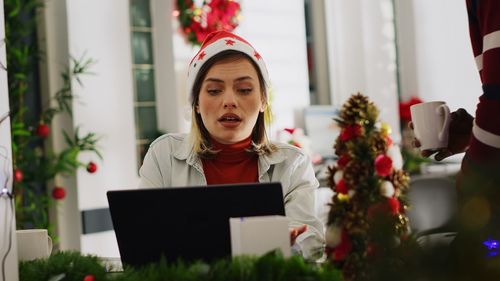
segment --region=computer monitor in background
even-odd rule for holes
[[[324,158],[334,158],[334,151],[333,147],[336,139],[340,132],[340,128],[334,120],[334,118],[338,116],[339,110],[333,106],[309,106],[304,109],[304,116],[305,132],[309,139],[312,145],[313,152],[320,154]]]

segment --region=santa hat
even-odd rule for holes
[[[263,60],[258,52],[244,39],[234,34],[227,31],[216,31],[207,35],[200,49],[191,61],[188,69],[187,90],[192,100],[192,91],[196,77],[203,64],[215,55],[224,51],[229,50],[238,51],[247,55],[257,64],[264,79],[266,86],[270,86],[267,69]]]

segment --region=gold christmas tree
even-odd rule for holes
[[[341,128],[341,132],[334,145],[335,153],[338,157],[336,164],[329,168],[329,181],[331,188],[335,191],[328,218],[328,226],[326,234],[327,252],[330,260],[342,269],[346,280],[365,280],[368,276],[370,262],[382,257],[393,248],[397,247],[408,236],[408,220],[405,214],[407,203],[405,199],[409,183],[409,177],[401,168],[402,164],[398,160],[399,150],[392,143],[389,126],[378,122],[378,108],[366,97],[357,92],[343,105],[337,122]]]

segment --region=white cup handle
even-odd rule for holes
[[[52,252],[53,247],[53,243],[51,238],[50,236],[46,236],[48,237],[48,251],[47,256],[50,256]]]
[[[443,128],[441,130],[438,135],[439,140],[442,141],[444,140],[444,137],[448,132],[451,120],[451,116],[449,107],[445,104],[442,104],[442,105],[436,108],[436,114],[439,115],[444,114],[445,119],[444,120]]]

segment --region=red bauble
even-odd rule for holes
[[[373,205],[368,208],[367,213],[368,218],[372,218],[379,215],[396,215],[399,213],[400,207],[400,203],[398,199],[394,198],[387,198],[387,200],[382,202],[377,203]]]
[[[95,280],[95,276],[90,274],[88,275],[86,275],[83,279],[83,281],[93,281]]]
[[[37,126],[36,133],[39,137],[45,138],[49,135],[50,129],[47,124],[41,123]]]
[[[97,165],[95,163],[91,161],[91,162],[88,163],[86,169],[89,173],[95,173],[97,170]]]
[[[362,128],[363,127],[358,124],[354,124],[356,125],[349,125],[347,126],[341,131],[340,136],[339,135],[341,141],[348,141],[354,138],[361,136],[363,132]]]
[[[66,194],[65,189],[61,187],[55,187],[52,192],[52,197],[57,200],[60,200],[65,198]]]
[[[343,194],[347,194],[348,192],[348,187],[346,185],[344,180],[342,178],[336,185],[335,187],[335,191],[338,193]]]
[[[344,168],[347,164],[348,162],[349,164],[350,159],[348,155],[345,154],[341,156],[340,157],[337,161],[337,164],[339,168]]]
[[[343,230],[341,236],[341,241],[339,245],[333,250],[333,255],[332,257],[334,261],[340,261],[345,259],[348,254],[352,251],[352,243],[349,237],[349,236],[345,230]]]
[[[389,198],[387,202],[387,203],[389,207],[390,213],[394,215],[398,214],[400,210],[400,203],[398,199],[394,198]]]
[[[383,177],[387,176],[391,174],[393,168],[392,159],[386,155],[382,154],[379,154],[375,159],[375,170],[377,175]]]
[[[23,172],[19,169],[15,169],[14,174],[14,178],[15,182],[20,183],[18,182],[22,182],[23,178]]]

